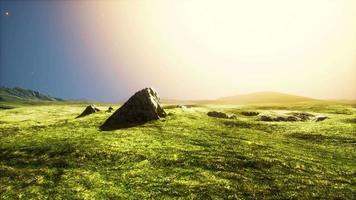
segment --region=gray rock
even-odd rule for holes
[[[291,113],[286,114],[288,115],[282,114],[284,115],[261,115],[259,119],[261,121],[265,121],[272,122],[270,121],[277,122],[292,122],[303,121],[301,122],[308,121],[314,121],[319,122],[317,121],[322,121],[328,118],[328,117],[320,115],[318,116],[313,115],[313,114],[302,112],[293,112]]]
[[[306,121],[311,120],[314,116],[314,115],[309,113],[303,112],[291,112],[293,113],[289,113],[289,115],[296,117],[301,121]]]
[[[183,105],[179,105],[181,104],[177,105],[177,108],[186,109],[187,109],[187,106]]]
[[[241,114],[245,116],[255,116],[259,115],[259,112],[253,111],[242,111]]]
[[[108,112],[112,112],[113,110],[114,109],[110,106],[107,111]]]
[[[130,127],[141,124],[153,120],[157,120],[167,115],[160,103],[159,97],[157,93],[154,89],[150,88],[146,88],[137,92],[132,96],[117,110],[107,119],[101,127],[102,130],[111,130]]]
[[[88,105],[82,113],[78,116],[75,118],[78,118],[86,116],[96,112],[100,111],[100,109],[96,107],[94,106],[96,105]]]
[[[266,115],[262,115],[261,117],[260,115],[260,121],[274,121],[274,118],[271,116]]]
[[[260,121],[265,121],[272,122],[270,121],[276,122],[280,122],[295,121],[299,121],[299,118],[294,116],[283,115],[273,116],[266,115],[262,115],[260,118]]]
[[[208,116],[213,117],[219,118],[232,119],[237,117],[233,114],[231,115],[226,114],[226,113],[215,111],[211,111],[207,113]]]

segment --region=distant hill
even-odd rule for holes
[[[237,95],[232,96],[224,97],[214,100],[206,100],[194,101],[195,103],[200,104],[249,104],[268,103],[294,103],[306,101],[317,101],[317,99],[310,98],[306,97],[287,94],[283,93],[273,92],[258,92],[254,93]]]
[[[53,97],[46,94],[41,93],[37,91],[16,87],[14,88],[0,87],[0,103],[1,101],[10,102],[15,102],[34,101],[65,101],[62,99]]]
[[[291,103],[307,101],[316,100],[311,98],[306,97],[287,94],[283,93],[273,92],[255,92],[257,93],[253,93],[241,95],[230,96],[217,99],[218,102],[229,104],[241,104],[260,103]]]

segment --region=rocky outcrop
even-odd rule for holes
[[[310,113],[302,112],[291,112],[293,113],[281,114],[271,114],[267,115],[265,114],[260,116],[260,121],[273,122],[295,122],[299,121],[303,122],[308,121],[315,121],[317,122],[322,121],[328,118],[328,117],[320,115],[316,116]]]
[[[160,103],[159,97],[156,91],[152,88],[146,88],[137,92],[132,96],[117,110],[107,119],[101,127],[102,130],[110,130],[130,127],[144,123],[153,120],[157,120],[167,115]]]
[[[298,118],[294,116],[284,115],[273,116],[267,115],[262,115],[260,118],[261,121],[265,121],[270,122],[274,121],[278,122],[295,121],[299,121],[299,119]]]

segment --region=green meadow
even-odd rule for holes
[[[325,102],[308,102],[289,104],[224,105],[196,105],[179,108],[173,105],[165,105],[168,116],[157,121],[152,121],[140,126],[112,131],[100,131],[99,126],[112,114],[105,111],[109,105],[116,109],[120,106],[99,104],[101,111],[82,118],[75,119],[84,109],[87,104],[72,104],[68,103],[24,105],[2,105],[0,111],[0,199],[231,199],[355,199],[356,190],[356,105]],[[261,114],[273,114],[301,112],[327,116],[326,120],[318,122],[312,121],[295,121],[264,122],[259,119]],[[205,114],[209,111],[221,111],[236,115],[235,119],[212,118]],[[240,113],[244,111],[255,111],[261,113],[256,116],[245,116]]]

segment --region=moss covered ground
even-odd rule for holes
[[[20,106],[10,109],[0,109],[0,199],[315,199],[354,199],[356,192],[356,109],[354,105],[310,102],[312,103],[236,106],[198,105],[181,108],[166,105],[166,111],[170,114],[164,119],[150,122],[140,126],[112,131],[100,131],[99,127],[111,114],[103,111],[81,118],[75,119],[87,105],[81,104],[34,105]],[[242,111],[255,111],[263,114],[297,112],[305,112],[330,117],[324,121],[268,122],[260,121],[258,116],[244,116]],[[236,119],[227,119],[213,118],[206,115],[207,111],[221,111],[236,115]],[[105,109],[110,105],[99,105],[99,108]],[[112,105],[116,110],[119,105]]]

